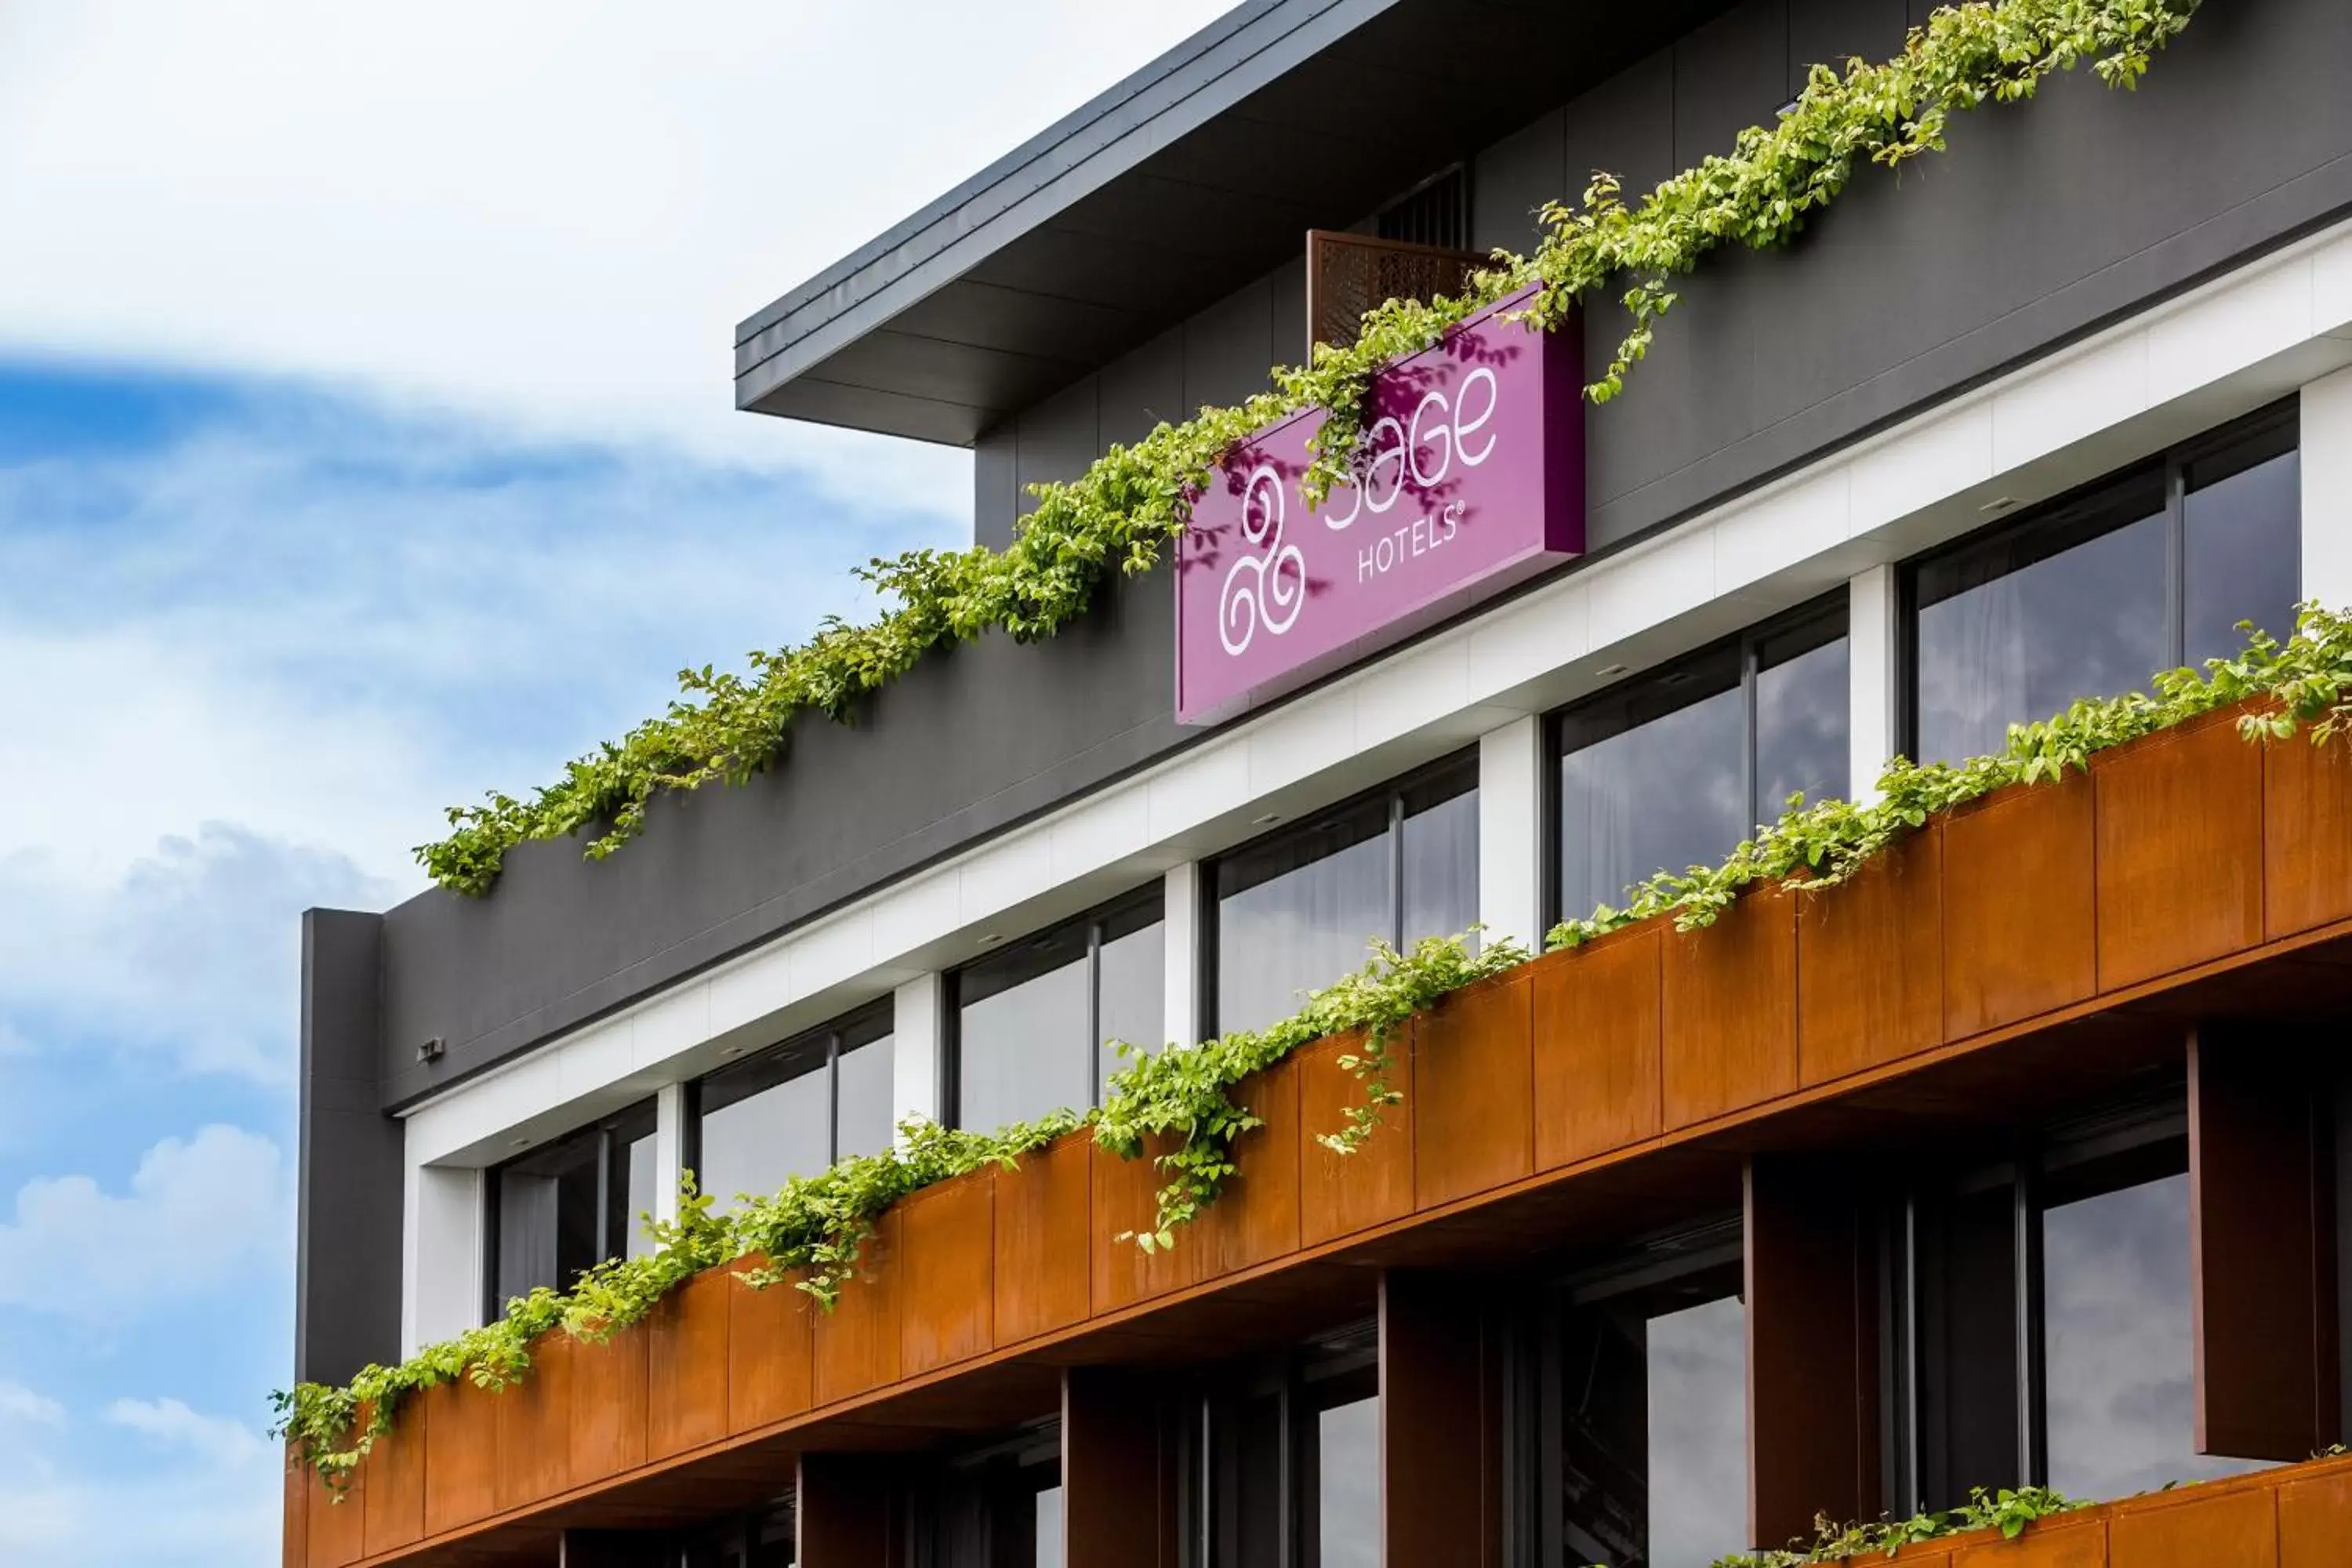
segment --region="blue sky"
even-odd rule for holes
[[[1216,5],[1020,0],[981,13],[924,4],[928,25],[845,3],[712,4],[686,17],[593,2],[564,10],[426,0],[383,16],[267,0],[98,7],[0,4],[0,209],[12,215],[0,286],[0,1558],[14,1567],[259,1563],[276,1555],[277,1458],[261,1434],[290,1361],[297,915],[307,905],[383,908],[421,886],[407,849],[437,830],[442,805],[521,786],[667,700],[677,669],[785,642],[863,599],[847,569],[873,554],[969,537],[967,456],[790,427],[729,410],[730,323],[1214,15]]]

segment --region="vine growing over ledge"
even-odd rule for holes
[[[928,654],[999,630],[1023,642],[1052,637],[1086,611],[1106,574],[1147,570],[1186,527],[1190,505],[1225,453],[1252,432],[1304,409],[1326,409],[1307,489],[1318,498],[1358,460],[1364,396],[1383,364],[1433,346],[1469,315],[1528,286],[1539,289],[1519,313],[1535,327],[1555,331],[1620,276],[1631,325],[1604,374],[1586,390],[1596,403],[1616,397],[1677,298],[1672,281],[1727,244],[1765,250],[1786,243],[1867,163],[1895,168],[1943,146],[1952,113],[2031,98],[2043,79],[2087,61],[2110,87],[2133,88],[2158,51],[2185,29],[2200,0],[1977,0],[1937,10],[1892,60],[1814,67],[1804,89],[1773,125],[1742,131],[1731,153],[1710,156],[1628,205],[1614,176],[1595,175],[1579,205],[1548,205],[1541,240],[1530,258],[1499,252],[1463,298],[1388,301],[1368,313],[1354,345],[1318,347],[1309,364],[1273,371],[1272,388],[1232,407],[1209,409],[1106,453],[1073,481],[1032,487],[1036,502],[1007,550],[914,551],[873,562],[859,573],[889,606],[867,625],[830,618],[806,644],[751,655],[746,673],[688,670],[667,711],[578,759],[528,800],[492,791],[482,803],[448,809],[449,835],[415,851],[436,883],[469,895],[487,893],[515,844],[587,834],[590,858],[606,857],[642,830],[653,799],[719,781],[739,784],[779,763],[791,724],[812,711],[849,722],[865,699],[907,673]]]
[[[503,1317],[391,1367],[369,1366],[341,1388],[305,1383],[275,1396],[277,1429],[331,1486],[341,1487],[409,1397],[460,1378],[496,1390],[529,1374],[532,1342],[551,1330],[598,1341],[641,1319],[672,1289],[700,1271],[759,1256],[737,1274],[754,1289],[789,1282],[828,1308],[855,1274],[861,1247],[884,1210],[910,1193],[992,1163],[1008,1168],[1054,1138],[1086,1126],[1103,1148],[1130,1160],[1160,1142],[1155,1226],[1131,1237],[1147,1253],[1169,1247],[1236,1173],[1234,1142],[1263,1121],[1234,1095],[1244,1080],[1315,1040],[1361,1030],[1367,1044],[1340,1060],[1365,1086],[1364,1100],[1319,1142],[1343,1155],[1360,1149],[1401,1095],[1387,1080],[1388,1048],[1409,1020],[1453,991],[1525,963],[1525,950],[1501,941],[1473,952],[1468,934],[1423,941],[1403,954],[1377,944],[1371,961],[1270,1027],[1139,1056],[1111,1078],[1106,1106],[982,1133],[908,1121],[896,1150],[847,1160],[719,1217],[688,1184],[676,1222],[652,1225],[653,1251],[589,1269],[568,1295],[543,1289],[510,1301]],[[2011,726],[2003,752],[1960,764],[1891,763],[1876,805],[1792,800],[1781,818],[1737,847],[1721,866],[1651,879],[1627,905],[1554,928],[1549,946],[1571,946],[1645,918],[1670,915],[1685,931],[1710,924],[1745,888],[1778,878],[1809,892],[1837,884],[1935,813],[2002,787],[2053,782],[2099,752],[2238,702],[2249,704],[2237,727],[2249,743],[2341,743],[2352,737],[2352,614],[2305,604],[2287,643],[2253,630],[2240,655],[2158,675],[2149,693],[2080,701],[2048,721]],[[1936,1531],[2022,1522],[2055,1496],[2024,1491],[1971,1503],[1992,1511],[1970,1525],[1966,1509],[1928,1521]],[[1826,1532],[1810,1553],[1737,1561],[1732,1568],[1782,1568],[1838,1554],[1826,1547],[1864,1534]],[[1859,1528],[1863,1533],[1919,1527],[1915,1521]],[[1870,1534],[1880,1546],[1913,1538]]]
[[[1803,1568],[1873,1555],[1893,1556],[1905,1546],[1979,1530],[1998,1530],[2004,1540],[2015,1540],[2032,1523],[2093,1506],[2045,1487],[2025,1486],[1994,1490],[1973,1487],[1968,1501],[1948,1510],[1918,1512],[1908,1518],[1839,1527],[1825,1517],[1816,1519],[1816,1539],[1809,1544],[1734,1554],[1717,1559],[1710,1568]]]

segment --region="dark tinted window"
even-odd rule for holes
[[[792,1177],[816,1174],[848,1154],[878,1152],[892,1140],[892,1010],[886,1003],[782,1043],[707,1076],[697,1085],[693,1164],[702,1191],[711,1194],[722,1213],[741,1194],[771,1195]]]
[[[1223,1032],[1261,1028],[1297,1011],[1305,994],[1365,965],[1375,940],[1402,946],[1426,936],[1459,934],[1477,919],[1476,760],[1469,755],[1262,840],[1219,860],[1214,867],[1216,979],[1214,1027]]]
[[[1556,721],[1558,911],[1581,918],[1599,905],[1622,903],[1627,888],[1657,872],[1714,862],[1765,820],[1778,818],[1792,793],[1815,800],[1848,793],[1848,657],[1843,608],[1821,609],[1627,681],[1562,713]]]
[[[2155,671],[2225,654],[2243,645],[2235,623],[2248,619],[2283,637],[2290,632],[2299,578],[2300,506],[2295,425],[2291,416],[2267,415],[1917,563],[1911,571],[1916,750],[1922,759],[1956,761],[2000,750],[2010,724],[2049,718],[2074,700],[2143,688]]]
[[[1553,1312],[1547,1350],[1544,1426],[1542,1556],[1549,1565],[1607,1564],[1609,1568],[1699,1568],[1747,1546],[1745,1330],[1737,1223],[1727,1223],[1675,1244],[1685,1258],[1630,1259],[1619,1284],[1605,1276],[1564,1289]]]
[[[2253,1468],[2252,1461],[2199,1456],[2195,1450],[2188,1175],[2183,1172],[2067,1197],[2043,1209],[2041,1219],[2047,1468],[2051,1485],[2073,1497],[2107,1500]]]
[[[647,1247],[641,1219],[656,1207],[655,1111],[649,1101],[516,1158],[490,1171],[488,1187],[491,1269],[488,1309],[492,1317],[502,1311],[506,1301],[541,1286],[566,1289],[579,1273],[610,1258],[633,1255]]]
[[[954,1116],[956,1125],[982,1131],[1098,1103],[1109,1075],[1122,1065],[1112,1047],[1117,1042],[1152,1051],[1164,1044],[1163,894],[1157,887],[1011,946],[955,973]]]

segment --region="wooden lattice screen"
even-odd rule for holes
[[[1476,253],[1341,232],[1313,230],[1307,235],[1307,312],[1310,355],[1317,342],[1345,347],[1356,340],[1363,313],[1391,298],[1426,300],[1436,295],[1461,295],[1474,271],[1487,263],[1487,258]]]

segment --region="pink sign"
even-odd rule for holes
[[[1500,318],[1526,300],[1521,293],[1468,320],[1441,345],[1393,364],[1375,380],[1368,410],[1365,460],[1356,477],[1311,510],[1299,489],[1321,411],[1302,414],[1259,433],[1230,457],[1196,504],[1177,556],[1178,720],[1211,723],[1356,660],[1583,550],[1580,335],[1572,323],[1553,334]]]

